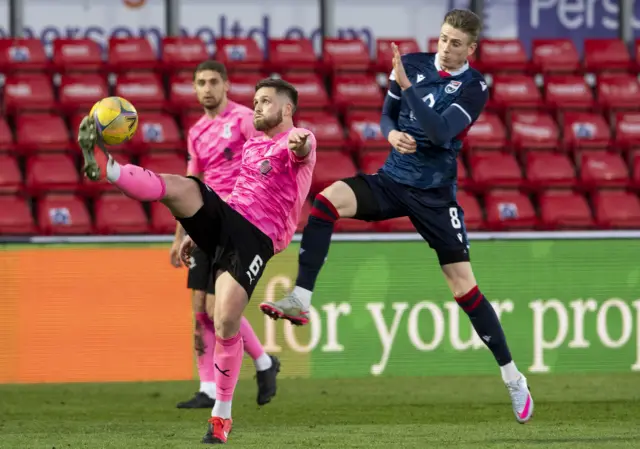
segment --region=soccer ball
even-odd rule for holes
[[[94,119],[97,131],[106,145],[118,145],[128,141],[132,138],[136,131],[138,126],[138,113],[132,104],[124,98],[114,96],[101,99],[92,108],[89,115]]]

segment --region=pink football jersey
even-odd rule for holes
[[[194,125],[190,128],[188,136],[188,151],[189,155],[188,172],[193,175],[204,174],[204,183],[208,185],[220,196],[225,199],[232,191],[239,173],[242,161],[242,148],[246,141],[253,137],[263,135],[263,133],[256,130],[253,124],[253,110],[228,100],[226,108],[217,116],[212,119],[205,115]]]
[[[308,195],[316,160],[316,140],[314,134],[305,129],[293,128],[270,138],[265,135],[251,139],[244,146],[242,165],[236,185],[228,200],[228,204],[264,233],[272,239],[275,253],[285,249],[291,241],[297,227],[302,207]],[[312,148],[306,157],[298,158],[288,147],[288,137],[290,132],[296,129],[309,132],[308,140]]]

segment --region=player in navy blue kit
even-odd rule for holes
[[[408,216],[419,233],[436,253],[445,278],[458,304],[468,315],[476,331],[494,355],[511,398],[514,413],[518,422],[527,422],[533,414],[533,403],[525,376],[518,371],[512,359],[501,324],[491,304],[479,290],[471,265],[463,211],[456,201],[457,167],[456,159],[462,146],[463,136],[481,113],[488,99],[487,85],[482,75],[468,64],[467,60],[476,49],[481,26],[479,17],[469,10],[452,10],[445,17],[441,30],[437,53],[412,53],[401,57],[394,43],[393,69],[380,123],[381,129],[393,147],[384,165],[377,174],[364,174],[338,181],[316,196],[308,223],[304,230],[299,258],[299,271],[295,289],[281,301],[261,303],[261,310],[274,318],[284,318],[295,324],[305,324],[316,279],[327,256],[334,224],[337,219],[348,217],[369,221],[379,221],[397,217]]]

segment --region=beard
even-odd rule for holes
[[[219,107],[222,101],[222,99],[215,98],[204,100],[200,102],[201,106],[208,112],[215,110]]]
[[[278,111],[276,115],[269,117],[261,117],[258,119],[254,118],[254,127],[259,131],[267,131],[274,128],[280,124],[283,120],[283,116],[282,111]]]

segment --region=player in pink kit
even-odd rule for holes
[[[253,110],[228,100],[229,82],[225,66],[218,61],[205,61],[197,66],[194,72],[194,86],[197,97],[205,112],[201,119],[188,131],[188,153],[189,157],[187,176],[198,176],[224,199],[231,193],[240,171],[243,145],[250,138],[264,135],[253,126]],[[214,274],[217,270],[213,262],[213,258],[197,247],[190,257],[187,287],[192,290],[192,304],[195,320],[194,344],[197,357],[200,388],[191,399],[178,403],[177,408],[212,408],[215,403],[216,392],[214,360],[215,346],[215,333],[213,319],[215,304]],[[280,363],[277,358],[266,353],[247,319],[243,317],[240,330],[243,339],[245,351],[254,360],[258,388],[257,403],[264,406],[276,393],[276,377],[280,369]],[[172,266],[182,267],[179,250],[185,235],[183,227],[178,222],[174,241],[170,252]]]
[[[129,197],[142,201],[160,201],[168,207],[189,235],[180,249],[183,260],[187,260],[195,244],[213,257],[217,268],[214,319],[216,334],[216,349],[215,376],[217,395],[204,443],[225,444],[232,427],[231,411],[233,395],[240,371],[244,347],[240,331],[243,312],[270,258],[288,246],[294,233],[303,203],[308,194],[316,158],[316,139],[310,131],[294,127],[292,117],[297,106],[298,93],[292,85],[282,80],[266,79],[256,85],[254,100],[254,127],[265,135],[251,139],[244,145],[241,169],[236,185],[226,203],[212,188],[197,178],[155,173],[134,165],[119,165],[106,151],[94,152],[97,137],[95,123],[88,116],[82,121],[78,138],[85,161],[84,170],[89,179],[96,181],[105,177]]]

